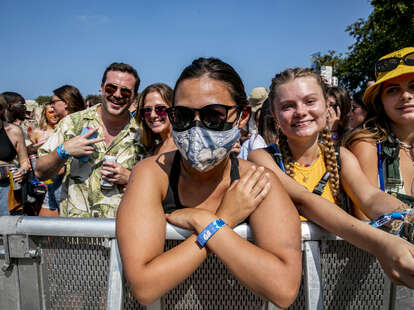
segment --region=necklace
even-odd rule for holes
[[[313,162],[309,163],[303,165],[298,162],[295,160],[293,160],[293,163],[299,166],[306,167],[311,167],[317,160],[321,155],[321,152],[319,151],[315,159],[311,161]]]

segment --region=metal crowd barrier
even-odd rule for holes
[[[240,284],[213,254],[194,272],[192,276],[159,300],[146,307],[141,307],[135,299],[123,275],[121,262],[115,237],[115,220],[108,219],[50,218],[21,216],[22,217],[0,217],[0,309],[109,309],[198,309],[262,309],[274,310],[279,308],[254,294]],[[393,309],[395,301],[391,283],[385,275],[374,257],[309,222],[302,222],[303,275],[299,294],[293,305],[288,309]],[[166,249],[173,247],[190,235],[188,231],[167,224]],[[236,232],[245,239],[251,240],[252,236],[248,226],[244,224],[235,228]]]

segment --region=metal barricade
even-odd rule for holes
[[[45,218],[44,217],[0,217],[0,309],[149,309],[278,309],[277,307],[257,296],[241,285],[215,256],[211,255],[188,279],[150,306],[141,307],[135,299],[122,272],[122,266],[115,237],[115,219]],[[383,273],[375,257],[356,248],[332,234],[309,222],[303,222],[302,228],[303,268],[302,284],[297,299],[289,309],[392,309],[393,301],[390,282]],[[173,247],[190,235],[188,231],[167,224],[166,249]],[[236,232],[245,239],[251,240],[252,235],[248,226],[244,224],[235,228]]]

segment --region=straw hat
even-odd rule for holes
[[[400,60],[400,62],[396,68],[392,70],[383,72],[378,72],[376,82],[367,88],[363,96],[363,100],[365,104],[369,104],[373,102],[375,97],[379,90],[382,83],[386,81],[402,75],[410,73],[414,73],[414,66],[410,66],[406,64]],[[391,53],[384,56],[379,59],[379,61],[384,59],[393,57],[402,58],[406,55],[414,52],[414,47],[408,47]]]

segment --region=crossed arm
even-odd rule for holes
[[[265,170],[254,169],[245,169],[239,181],[234,182],[227,191],[216,212],[195,207],[182,209],[167,216],[168,221],[176,225],[194,230],[196,233],[171,250],[164,252],[166,218],[161,205],[168,179],[160,180],[161,171],[157,172],[153,162],[149,159],[141,162],[134,168],[129,185],[119,208],[117,219],[117,236],[126,276],[130,283],[135,295],[141,303],[148,304],[155,300],[187,278],[207,257],[210,251],[215,253],[218,257],[240,281],[255,292],[282,307],[290,305],[296,297],[300,282],[301,268],[300,228],[297,211],[275,176],[269,172],[265,182],[260,183]],[[220,217],[229,224],[220,229],[208,242],[205,248],[200,248],[196,243],[196,234],[200,233],[208,224]],[[255,236],[256,246],[240,237],[231,229],[249,215],[250,224]],[[263,195],[263,191],[256,188],[262,188],[268,192]],[[239,198],[245,202],[240,204]]]

